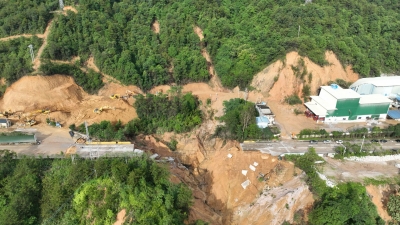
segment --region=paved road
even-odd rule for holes
[[[309,147],[314,147],[317,153],[325,154],[326,153],[334,153],[335,147],[340,146],[340,144],[332,143],[327,144],[320,142],[316,144],[311,144],[307,141],[302,141],[284,140],[286,141],[272,142],[246,142],[241,145],[243,150],[258,150],[264,153],[267,153],[275,156],[280,155],[284,153],[302,153],[307,152]],[[379,150],[381,146],[383,149],[400,149],[400,143],[399,143],[390,140],[386,143],[374,143],[375,150]],[[356,144],[361,145],[362,140],[357,140],[350,142]],[[371,144],[369,140],[364,141],[364,145]]]

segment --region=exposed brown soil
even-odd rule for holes
[[[388,186],[381,186],[368,185],[366,188],[367,192],[370,196],[372,198],[371,201],[376,205],[378,213],[381,218],[387,222],[388,222],[392,219],[391,216],[389,216],[383,204],[383,197],[384,199],[383,193],[388,191]]]
[[[210,82],[210,84],[213,89],[214,90],[218,91],[222,91],[227,92],[228,90],[224,88],[223,87],[219,78],[216,72],[210,56],[206,49],[206,48],[203,47],[201,51],[202,56],[206,59],[209,73],[211,77]],[[204,38],[203,32],[201,28],[197,26],[194,26],[193,28],[195,33],[197,34],[201,42]]]
[[[280,161],[275,157],[257,152],[244,152],[239,149],[238,143],[216,139],[210,139],[201,132],[190,136],[175,136],[179,141],[177,154],[184,165],[190,165],[189,170],[178,173],[173,169],[173,180],[179,179],[187,184],[192,188],[196,202],[191,209],[190,220],[202,219],[213,224],[280,224],[284,221],[291,219],[297,210],[306,209],[313,201],[312,195],[308,190],[306,185],[299,178],[293,179],[294,173],[301,173],[291,162]],[[240,185],[248,179],[251,184],[245,189]],[[259,174],[264,174],[268,181],[258,181]],[[279,210],[284,208],[288,201],[291,209]],[[255,172],[250,169],[250,165],[255,166]],[[241,170],[247,170],[247,174],[243,175]],[[227,154],[233,155],[230,159]]]
[[[117,214],[117,221],[112,224],[115,225],[120,225],[124,224],[125,220],[126,211],[127,210],[123,209]]]
[[[63,14],[66,15],[66,11],[69,11],[67,10],[74,12],[74,13],[78,13],[77,9],[72,6],[64,6],[63,10],[64,10]]]
[[[152,31],[157,34],[161,33],[160,32],[160,25],[158,20],[156,20],[152,23],[151,27]]]
[[[114,93],[124,94],[128,87],[124,87],[113,84],[107,85],[99,91],[99,95],[90,95],[83,91],[74,81],[72,77],[59,75],[51,76],[26,76],[22,78],[9,87],[0,103],[0,110],[7,110],[18,111],[26,113],[34,110],[45,109],[49,109],[53,111],[50,116],[63,124],[68,125],[74,123],[79,124],[86,120],[90,123],[105,120],[115,121],[120,120],[125,123],[136,117],[137,117],[135,109],[132,107],[133,99],[126,103],[120,100],[114,100],[109,98],[110,93]],[[114,110],[108,110],[103,112],[99,115],[92,111],[103,106],[109,106],[115,108]],[[40,122],[45,122],[46,115],[40,115],[34,118]],[[120,90],[122,93],[116,92]]]
[[[43,51],[47,44],[47,38],[50,32],[51,27],[53,22],[53,20],[51,20],[48,24],[44,33],[41,38],[43,39],[43,42],[38,51],[35,57],[35,59],[33,63],[33,68],[36,72],[40,67],[41,63],[41,56]]]
[[[309,128],[314,129],[318,125],[311,119],[309,119],[302,115],[297,116],[293,113],[295,108],[303,112],[305,108],[303,105],[291,106],[284,104],[284,97],[294,94],[302,97],[302,90],[304,85],[310,85],[311,95],[316,95],[318,88],[322,85],[326,85],[328,81],[333,81],[337,79],[353,82],[357,80],[359,76],[351,70],[351,66],[343,67],[333,52],[326,51],[325,55],[328,65],[322,67],[314,63],[306,57],[302,57],[296,52],[288,53],[284,61],[278,61],[268,66],[254,77],[251,84],[263,96],[261,100],[268,102],[276,116],[276,120],[280,123],[282,130],[282,136],[288,138],[293,133],[297,133],[302,129]],[[306,70],[307,72],[303,79],[296,77],[292,67],[298,68],[302,71]],[[304,67],[300,64],[300,59],[304,59]],[[311,72],[312,76],[308,77]]]

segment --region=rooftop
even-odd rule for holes
[[[327,114],[326,110],[324,108],[317,104],[312,102],[308,102],[304,104],[306,105],[306,107],[310,110],[316,115],[325,117]]]
[[[35,135],[12,135],[8,136],[0,136],[0,143],[36,143],[36,139]]]
[[[335,110],[337,109],[335,103],[336,102],[330,102],[324,99],[319,96],[309,96],[320,105],[327,110]]]
[[[386,103],[390,103],[393,101],[389,99],[389,98],[379,94],[373,94],[369,95],[362,95],[360,99],[359,104],[373,104]]]
[[[393,119],[400,119],[400,111],[398,110],[389,110],[388,112],[388,116],[392,118]]]
[[[330,86],[321,86],[321,89],[323,89],[329,93],[337,99],[346,99],[355,98],[359,98],[362,96],[359,94],[351,89],[344,89],[339,86],[334,87]]]
[[[350,86],[350,88],[364,84],[371,84],[378,87],[381,86],[400,86],[400,76],[387,76],[385,77],[379,77],[367,78],[363,78],[358,80]]]

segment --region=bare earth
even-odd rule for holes
[[[153,32],[157,34],[161,33],[160,32],[160,25],[158,20],[155,20],[151,27]]]

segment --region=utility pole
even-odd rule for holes
[[[31,44],[27,47],[30,49],[30,53],[32,61],[33,62],[34,62],[34,58],[33,45]]]
[[[298,34],[298,38],[299,38],[300,30],[300,26],[299,24]]]
[[[59,2],[60,10],[63,11],[64,6],[63,1],[64,0],[59,0]]]
[[[364,143],[365,135],[363,137],[363,141],[362,142],[360,151],[362,151],[362,148]]]
[[[343,157],[346,151],[346,146],[345,146],[342,144],[341,144],[344,148],[343,155]]]
[[[88,142],[90,143],[91,141],[89,134],[87,123],[85,120],[85,127],[86,131],[87,141]]]

